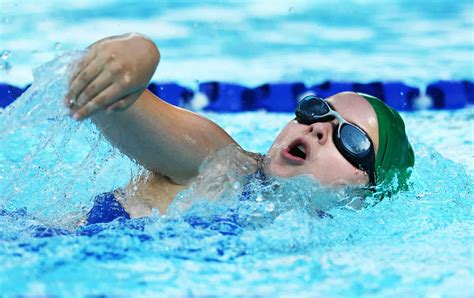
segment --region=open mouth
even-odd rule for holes
[[[306,159],[306,147],[304,144],[300,143],[301,144],[296,144],[292,146],[290,146],[288,152],[292,155],[299,158],[304,159]]]
[[[302,139],[297,139],[291,143],[286,149],[282,151],[283,156],[286,160],[292,164],[296,165],[300,165],[304,163],[307,158],[309,158],[310,154],[310,148],[306,142]]]

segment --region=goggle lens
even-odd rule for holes
[[[299,106],[300,110],[304,111],[308,116],[311,115],[323,115],[328,113],[329,111],[328,105],[323,101],[316,98],[310,98],[302,101]]]
[[[340,129],[340,138],[345,148],[355,155],[365,155],[369,151],[371,144],[367,137],[359,130],[355,127],[350,125],[344,124]]]
[[[360,168],[369,173],[370,183],[375,186],[375,173],[374,169],[375,157],[373,145],[367,134],[362,130],[356,126],[346,121],[324,100],[315,96],[310,96],[305,97],[299,102],[295,111],[297,121],[303,124],[310,125],[316,122],[324,122],[337,118],[339,122],[338,131],[334,130],[334,143],[344,157],[355,166]]]

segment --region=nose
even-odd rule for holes
[[[318,143],[322,145],[326,143],[328,139],[332,132],[333,128],[332,122],[317,122],[310,125],[309,124],[308,133],[309,133],[313,134],[317,139]]]

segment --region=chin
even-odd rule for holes
[[[272,161],[269,166],[269,171],[272,176],[274,176],[283,178],[287,178],[297,175],[292,170],[286,166],[280,164],[276,161]]]

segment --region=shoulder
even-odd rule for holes
[[[178,193],[187,187],[187,185],[177,184],[167,177],[157,173],[148,172],[137,177],[131,181],[124,191],[124,202],[122,203],[127,211],[134,217],[138,217],[150,215],[153,209],[158,209],[162,215],[164,214],[175,196]],[[135,212],[138,216],[133,216]]]
[[[254,172],[258,167],[263,155],[245,150],[236,144],[229,144],[219,149],[205,160],[202,164],[199,170],[199,175],[214,173],[219,173],[223,174],[226,172],[233,172],[243,174],[250,172]]]

